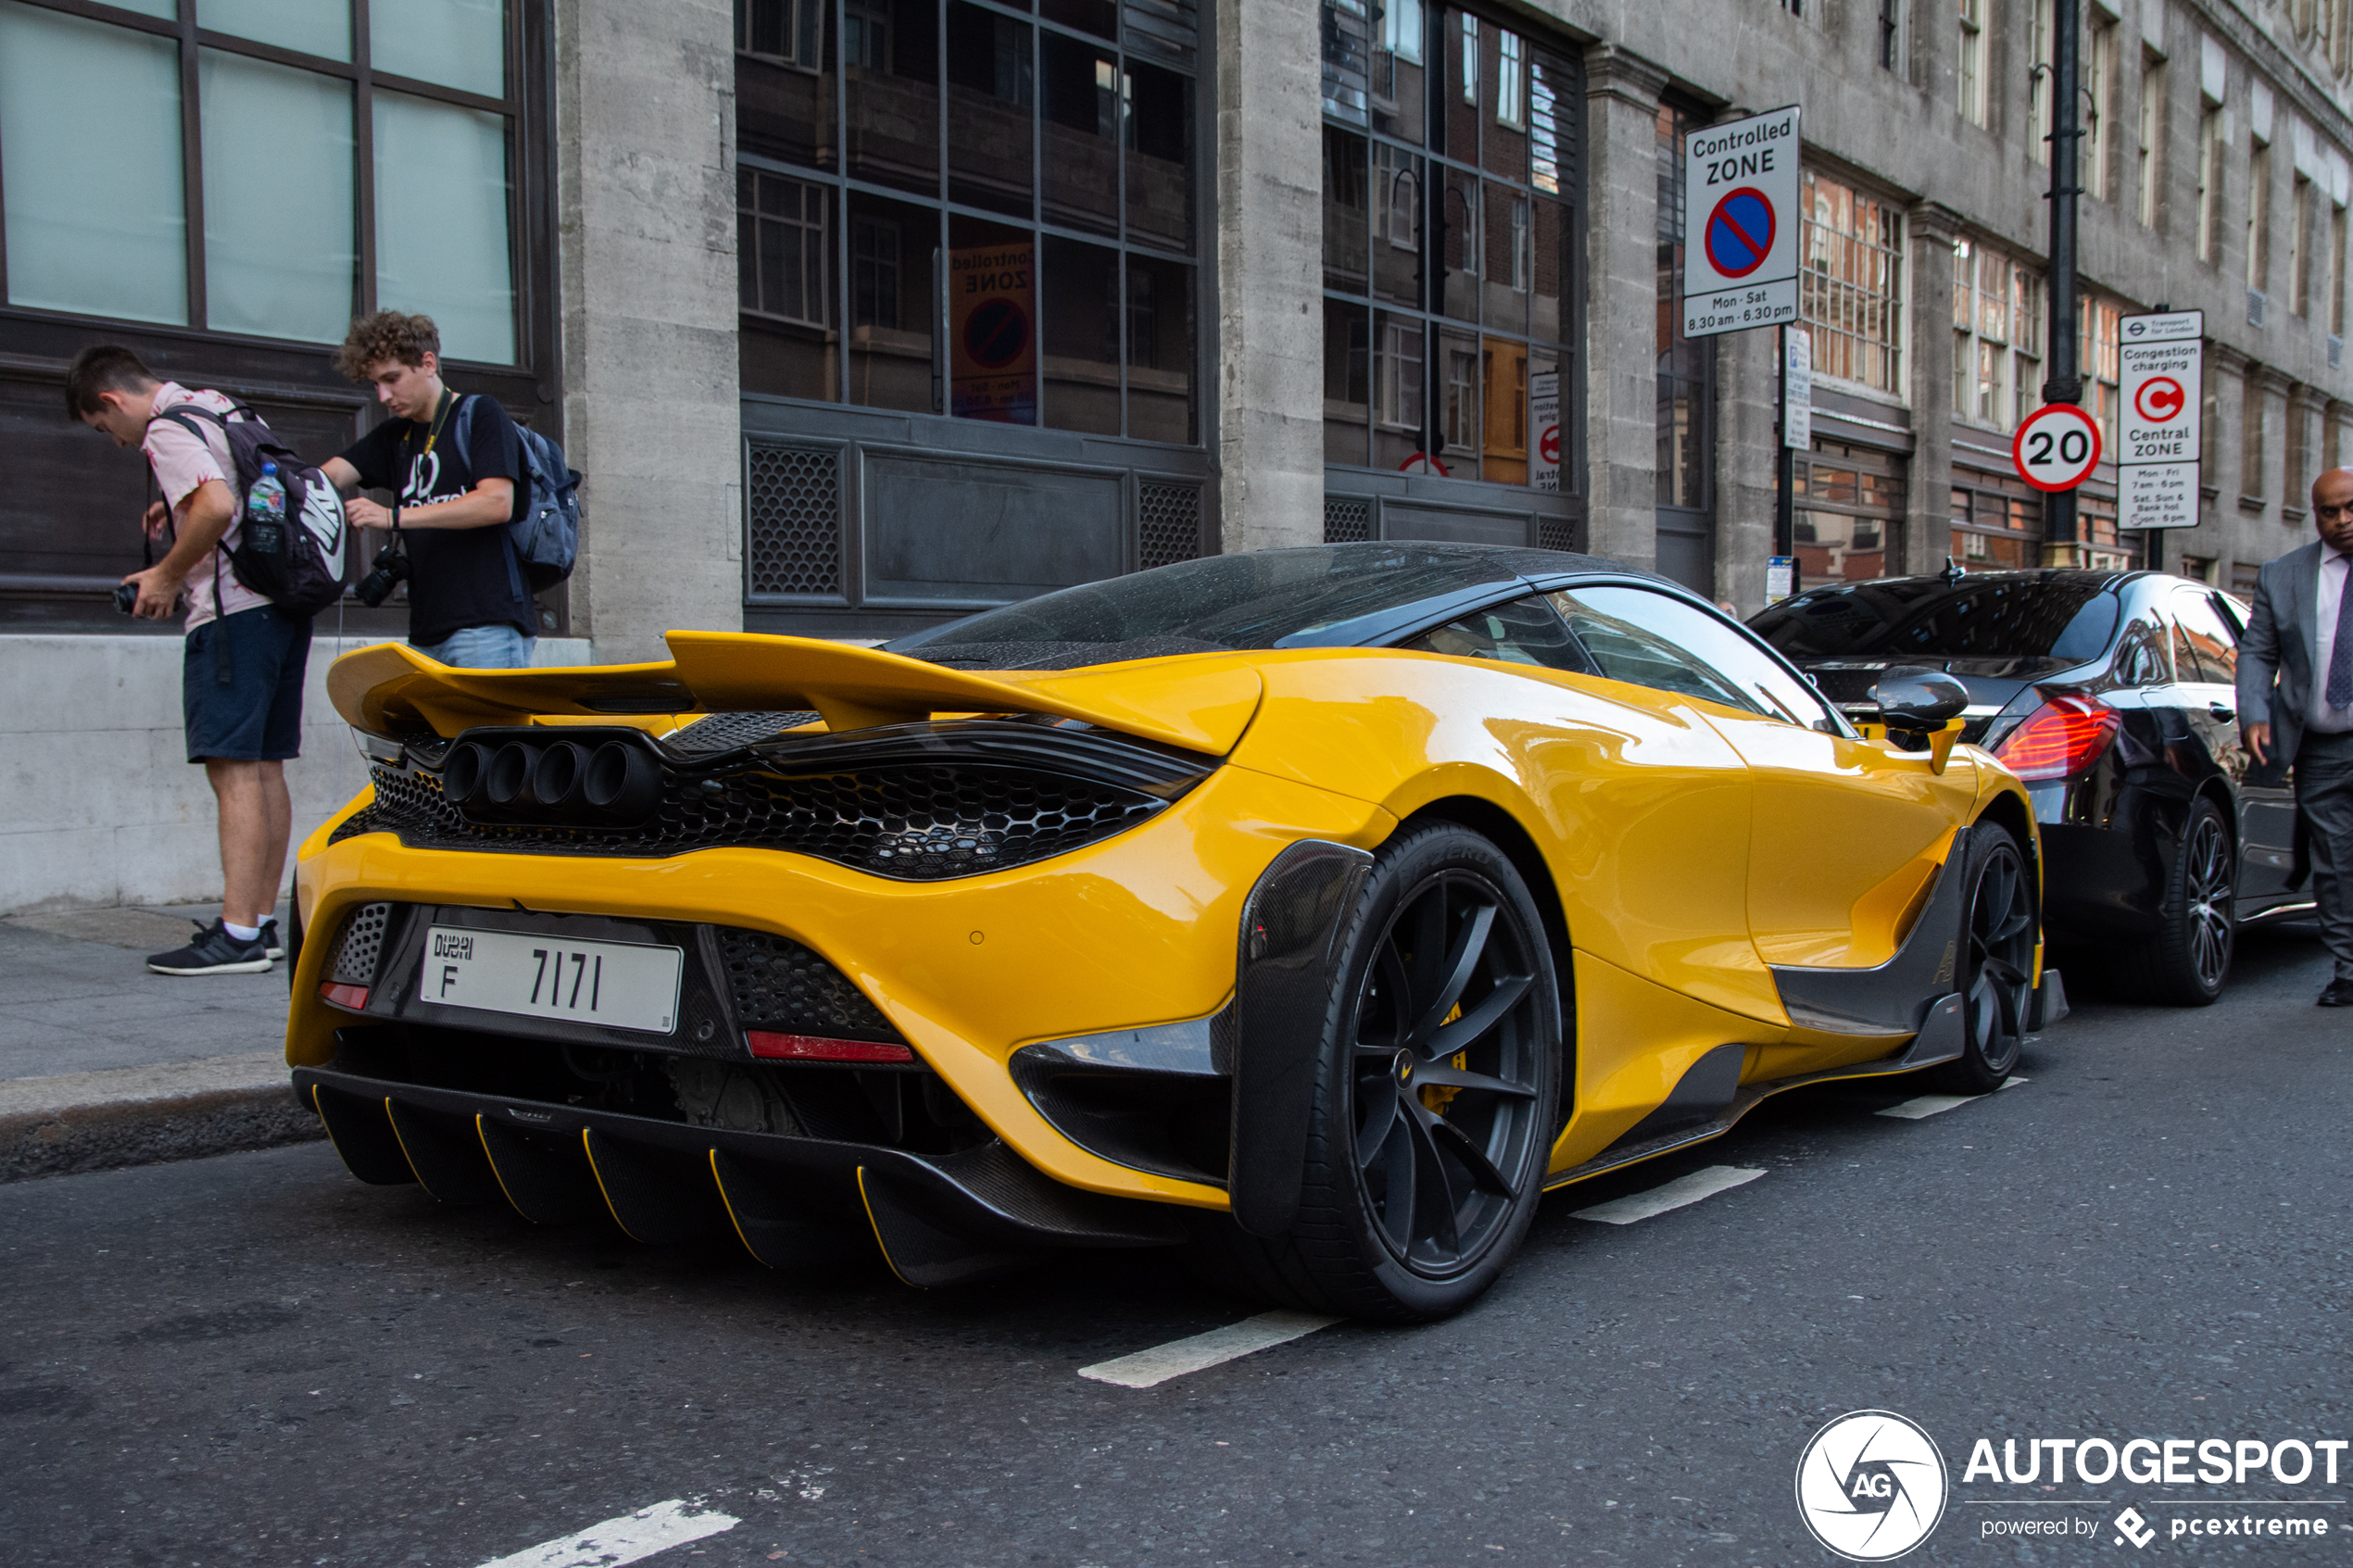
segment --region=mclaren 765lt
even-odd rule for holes
[[[1886,725],[1861,734],[1761,640],[1675,584],[1575,554],[1436,544],[1364,544],[1212,558],[1052,594],[873,648],[777,636],[673,633],[665,662],[565,670],[465,671],[387,645],[339,659],[328,687],[371,759],[373,783],[301,847],[289,1063],[354,1174],[552,1223],[609,1218],[639,1241],[734,1240],[776,1269],[824,1270],[875,1248],[912,1285],[959,1283],[1075,1248],[1184,1247],[1231,1286],[1279,1302],[1375,1319],[1428,1319],[1460,1309],[1505,1268],[1545,1191],[1720,1134],[1763,1098],[1800,1083],[1933,1070],[1969,1091],[1997,1085],[2064,994],[2041,966],[2039,841],[2021,785],[1957,736],[1965,694],[1940,673],[1889,671],[1878,695]]]

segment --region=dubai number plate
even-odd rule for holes
[[[677,947],[563,939],[558,936],[434,926],[430,928],[420,975],[419,998],[440,1005],[664,1034],[672,1032],[676,1019],[683,960]]]

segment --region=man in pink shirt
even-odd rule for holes
[[[165,499],[149,507],[143,523],[151,538],[174,531],[164,559],[122,580],[138,590],[133,615],[162,621],[184,599],[183,708],[189,762],[203,764],[218,803],[218,827],[225,885],[222,914],[183,947],[149,958],[149,969],[173,976],[263,972],[283,954],[273,913],[289,845],[292,812],[282,763],[298,754],[304,675],[311,633],[310,617],[285,611],[236,579],[227,552],[235,546],[241,508],[233,459],[218,426],[195,420],[203,433],[160,415],[183,405],[226,413],[233,405],[223,395],[158,381],[129,349],[103,345],[80,353],[67,375],[66,398],[71,416],[110,435],[120,447],[140,446],[153,470]]]

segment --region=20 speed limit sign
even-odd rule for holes
[[[2036,409],[2019,427],[2013,444],[2014,469],[2028,484],[2046,492],[2067,491],[2080,485],[2092,472],[2101,458],[2102,447],[2099,427],[2081,407],[2068,404],[2049,404]]]

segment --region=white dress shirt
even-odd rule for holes
[[[2353,709],[2328,707],[2326,692],[2331,663],[2334,657],[2340,609],[2349,573],[2353,573],[2353,558],[2324,546],[2319,564],[2315,609],[2315,665],[2306,722],[2308,732],[2333,734],[2353,731]]]

